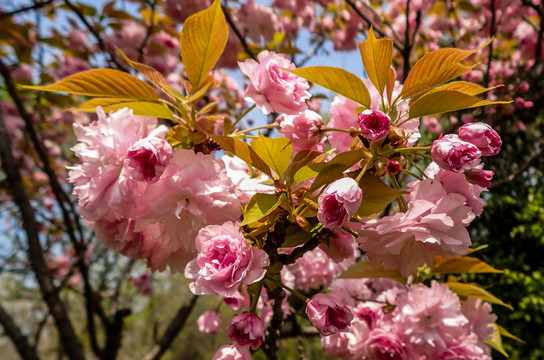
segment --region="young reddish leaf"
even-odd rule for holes
[[[342,273],[338,278],[389,278],[400,281],[402,278],[401,274],[396,270],[384,270],[382,264],[375,264],[362,261],[364,262],[359,262],[351,266]]]
[[[455,256],[448,260],[446,260],[435,267],[432,271],[435,273],[442,273],[446,274],[457,273],[503,273],[504,271],[496,269],[484,262],[479,259],[472,257],[463,257]]]
[[[378,213],[384,209],[395,199],[402,195],[403,191],[394,189],[388,186],[382,181],[372,174],[365,174],[359,183],[363,193],[363,198],[357,213],[360,216],[369,216]]]
[[[220,57],[226,45],[229,31],[221,6],[220,0],[215,0],[211,6],[207,9],[191,16],[184,22],[180,39],[181,56],[189,80],[197,91],[202,85]]]
[[[490,293],[483,289],[477,286],[470,284],[455,282],[446,282],[450,290],[460,296],[478,298],[488,302],[504,306],[512,310],[513,310],[512,306],[505,303]]]
[[[292,156],[292,145],[289,139],[285,138],[273,138],[273,139],[265,137],[259,132],[259,138],[255,139],[250,142],[252,148],[267,165],[280,177],[284,174],[288,167]]]
[[[223,149],[230,152],[238,157],[243,160],[250,165],[256,168],[271,177],[272,177],[272,173],[269,167],[249,145],[243,141],[238,139],[226,136],[217,135],[213,134],[209,134],[210,138],[217,143],[220,144]]]
[[[454,78],[464,73],[472,68],[472,66],[466,66],[459,63],[460,62],[489,44],[491,39],[480,47],[474,50],[464,50],[452,48],[445,48],[432,51],[426,54],[420,59],[416,63],[408,75],[404,83],[401,95],[404,98],[409,98],[429,90]]]
[[[134,99],[112,98],[96,98],[88,101],[73,110],[78,111],[95,113],[97,106],[102,106],[105,112],[114,111],[125,107],[132,108],[134,115],[138,115],[156,117],[165,119],[174,120],[172,111],[166,106],[159,102],[145,101],[135,101]]]
[[[93,69],[71,75],[53,84],[45,86],[22,86],[25,88],[45,91],[60,92],[65,92],[78,95],[116,97],[121,98],[146,99],[157,99],[159,98],[156,92],[151,86],[132,75],[118,70],[108,69]]]
[[[382,95],[386,84],[390,76],[390,68],[393,56],[393,41],[387,38],[383,38],[378,40],[375,37],[371,26],[368,35],[367,40],[358,43],[358,47],[360,51],[366,73],[380,94]]]
[[[449,112],[464,109],[477,107],[496,104],[506,104],[512,101],[488,101],[472,95],[467,94],[457,90],[449,90],[435,89],[421,96],[414,102],[410,104],[409,113],[409,117],[412,118]]]
[[[314,66],[296,69],[283,69],[302,77],[311,82],[321,86],[367,107],[370,107],[370,95],[363,81],[355,75],[343,69],[326,66]]]

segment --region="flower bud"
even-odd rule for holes
[[[494,172],[489,170],[475,169],[468,171],[464,174],[466,178],[470,183],[486,188],[491,185],[491,181],[494,175]]]
[[[432,159],[443,169],[459,173],[470,170],[479,163],[479,158],[481,157],[481,153],[476,146],[469,142],[461,140],[457,135],[450,134],[434,141],[431,150]]]
[[[353,319],[353,315],[347,307],[342,304],[340,300],[331,295],[319,293],[313,296],[307,305],[306,311],[310,321],[316,328],[322,336],[326,336],[340,332],[348,332],[348,327]]]
[[[226,334],[234,345],[239,348],[251,347],[251,349],[256,350],[259,348],[264,340],[264,328],[261,320],[255,313],[249,312],[243,312],[243,313],[235,315],[226,329]]]
[[[483,156],[489,156],[496,155],[500,150],[502,142],[497,132],[489,125],[481,122],[471,123],[461,126],[458,133],[460,138],[475,145],[481,152]]]
[[[361,132],[366,139],[377,142],[386,138],[389,133],[391,125],[391,120],[389,116],[381,111],[377,110],[366,110],[358,114],[358,122],[361,128]]]
[[[391,160],[386,164],[386,168],[389,173],[393,174],[397,174],[400,170],[401,167],[399,162],[397,161]]]
[[[340,228],[351,219],[358,209],[362,200],[362,190],[354,179],[347,177],[339,179],[328,185],[320,196],[318,202],[318,212],[317,216],[319,221],[323,223],[326,228]]]
[[[127,156],[128,162],[128,167],[131,171],[131,175],[135,180],[148,182],[149,183],[154,183],[158,181],[169,161],[172,155],[172,148],[166,140],[155,137],[148,137],[140,140],[133,144],[128,150]]]

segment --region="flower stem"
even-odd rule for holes
[[[277,284],[291,293],[306,303],[307,303],[311,300],[299,292],[278,281],[272,277],[266,276],[266,279],[271,281]]]
[[[276,124],[269,124],[267,125],[266,125],[255,127],[248,129],[242,130],[234,133],[233,135],[244,134],[253,131],[263,129],[268,129],[280,127]]]
[[[256,104],[254,104],[247,109],[244,112],[231,126],[231,132],[239,122],[251,111],[256,107]]]

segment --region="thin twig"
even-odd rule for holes
[[[150,19],[149,25],[147,29],[146,34],[143,41],[138,50],[139,56],[138,61],[141,62],[143,61],[144,51],[145,47],[146,47],[151,35],[153,31],[154,23],[154,19],[156,11],[156,6],[157,0],[153,0],[153,1],[150,6],[151,6]]]
[[[540,159],[544,157],[544,147],[540,151],[531,156],[527,162],[516,171],[510,175],[506,178],[496,182],[492,183],[489,188],[494,190],[500,188],[509,184],[513,182],[518,178],[535,163]]]
[[[36,350],[36,348],[29,343],[27,336],[24,335],[11,316],[4,308],[0,302],[0,324],[4,330],[4,334],[11,340],[17,351],[22,359],[29,360],[39,360]]]
[[[6,18],[22,13],[30,11],[39,9],[50,4],[54,2],[54,0],[47,0],[42,2],[38,2],[33,5],[25,7],[9,12],[0,12],[0,20]]]
[[[257,60],[257,57],[249,46],[245,38],[241,33],[232,19],[229,11],[228,8],[223,5],[221,6],[227,22],[239,40],[244,50],[247,54],[250,57],[254,60]]]

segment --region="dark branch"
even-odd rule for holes
[[[245,38],[241,33],[232,19],[229,11],[226,7],[222,5],[222,9],[228,24],[234,32],[248,56],[252,58],[253,60],[257,60],[257,58],[250,47],[249,46]]]
[[[312,250],[316,248],[321,242],[326,240],[333,232],[327,228],[323,228],[315,235],[308,241],[303,245],[294,249],[291,253],[287,255],[285,254],[279,255],[281,262],[286,265],[294,263],[299,258],[307,252]]]
[[[9,12],[1,12],[0,15],[0,20],[2,19],[11,17],[17,14],[39,9],[48,5],[54,2],[54,0],[47,0],[42,2],[38,2],[33,5],[25,7]]]
[[[535,154],[522,166],[516,171],[506,178],[496,182],[492,183],[489,188],[494,190],[505,186],[513,182],[523,174],[527,170],[532,166],[540,159],[544,157],[544,147],[540,151]]]
[[[5,310],[0,303],[0,325],[2,325],[4,332],[10,339],[14,345],[18,352],[21,358],[27,360],[39,360],[36,350],[29,342],[27,336],[24,335],[16,324],[13,319]]]

